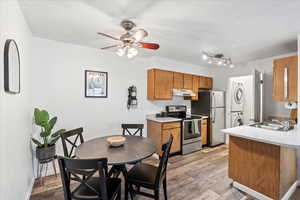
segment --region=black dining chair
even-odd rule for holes
[[[79,200],[121,200],[121,179],[117,178],[108,178],[107,173],[108,173],[107,158],[93,159],[84,160],[76,159],[61,157],[59,155],[58,159],[63,187],[65,200],[70,200],[74,199]],[[75,183],[79,183],[79,185],[71,184],[71,181]]]
[[[140,135],[138,136],[142,136],[143,132],[144,124],[122,124],[121,126],[123,130],[122,134],[124,135],[128,135],[135,136],[138,134]]]
[[[133,194],[136,194],[152,198],[156,200],[159,200],[159,191],[161,183],[163,184],[164,194],[165,199],[167,200],[167,188],[166,175],[168,160],[172,143],[173,141],[173,136],[171,135],[167,143],[162,146],[163,153],[159,163],[158,167],[148,164],[140,163],[136,165],[128,172],[125,184],[125,200],[128,200],[128,193],[130,190],[131,199],[133,199]],[[155,194],[152,194],[140,191],[141,187],[153,190]],[[131,186],[136,186],[136,190]]]
[[[62,134],[61,135],[61,139],[63,147],[64,155],[66,157],[71,158],[75,158],[75,154],[74,156],[75,151],[78,146],[78,144],[80,144],[84,142],[83,134],[83,127],[67,131]],[[68,144],[72,146],[71,147],[70,151],[68,151]],[[76,138],[72,141],[70,140],[72,136]]]

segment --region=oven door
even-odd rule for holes
[[[182,143],[185,144],[186,144],[194,142],[201,140],[201,120],[199,119],[200,120],[184,120],[183,122],[182,139]],[[196,125],[194,125],[194,121],[198,124]]]

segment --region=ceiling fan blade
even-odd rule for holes
[[[103,50],[111,48],[118,47],[120,45],[112,45],[110,46],[109,46],[101,48]]]
[[[138,42],[137,44],[139,46],[137,47],[144,48],[155,50],[159,49],[160,45],[159,44],[151,43]]]
[[[114,40],[120,40],[120,39],[109,35],[104,33],[98,32],[97,34],[101,35],[102,36],[110,38]]]
[[[137,29],[133,31],[133,36],[132,36],[135,40],[137,42],[141,41],[142,39],[148,36],[148,32],[143,29]]]

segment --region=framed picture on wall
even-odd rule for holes
[[[98,98],[107,98],[107,94],[108,78],[108,73],[106,72],[97,71],[85,70],[85,97]]]

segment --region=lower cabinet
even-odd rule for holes
[[[207,145],[207,132],[208,134],[207,127],[207,119],[203,120],[201,120],[201,133],[202,145]]]
[[[155,151],[160,155],[162,155],[162,145],[166,143],[171,135],[173,136],[173,142],[171,148],[170,153],[176,153],[181,151],[181,122],[172,122],[162,123],[150,120],[148,120],[147,123],[147,137],[148,137],[155,141],[157,150]]]

